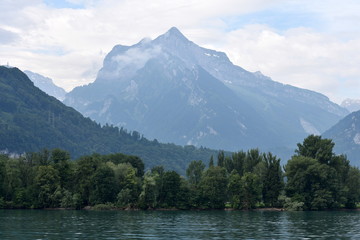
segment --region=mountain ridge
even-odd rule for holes
[[[109,123],[142,132],[147,137],[172,142],[183,145],[190,143],[219,149],[234,150],[251,148],[255,146],[267,151],[276,148],[292,148],[309,134],[318,134],[324,132],[349,112],[333,103],[324,95],[312,91],[278,83],[258,72],[252,73],[232,63],[225,53],[201,47],[190,41],[176,28],[171,29],[153,40],[145,39],[131,46],[116,45],[107,55],[95,81],[88,85],[76,88],[66,96],[65,103],[77,109],[85,115],[102,123]],[[222,87],[215,87],[204,91],[205,85],[199,85],[199,69],[205,73],[201,75],[200,81],[220,82]],[[186,119],[180,120],[175,116],[188,115],[192,112],[192,129],[182,129]],[[151,116],[157,114],[161,116],[172,115],[171,121],[152,120]],[[223,94],[223,86],[231,91],[231,94]],[[179,133],[170,137],[175,130]],[[210,101],[211,97],[218,101]],[[205,93],[211,90],[212,94]],[[156,101],[161,98],[163,102]],[[162,131],[168,128],[168,132]]]
[[[46,77],[40,74],[33,72],[29,70],[25,70],[24,72],[34,84],[37,87],[51,96],[52,96],[56,98],[61,101],[63,101],[65,97],[66,93],[66,91],[62,88],[56,85],[51,78]]]

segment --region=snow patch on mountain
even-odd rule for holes
[[[315,126],[314,126],[309,122],[302,118],[300,118],[300,123],[305,132],[308,134],[320,135],[320,133],[316,128]]]

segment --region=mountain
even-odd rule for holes
[[[360,110],[360,99],[345,99],[341,104],[342,107],[346,108],[349,112],[353,112],[358,111]]]
[[[63,101],[65,97],[66,93],[66,92],[63,88],[59,87],[53,83],[53,80],[47,77],[45,77],[37,73],[32,72],[28,70],[25,70],[24,72],[34,84],[37,87],[51,96],[55,97],[56,98],[61,101]]]
[[[258,147],[264,151],[270,150],[281,156],[289,157],[293,152],[294,146],[309,134],[319,134],[329,128],[349,112],[345,109],[332,102],[325,95],[276,82],[258,72],[252,73],[230,62],[225,53],[203,48],[190,41],[176,28],[171,28],[169,31],[153,40],[145,39],[132,46],[117,45],[105,57],[102,68],[93,83],[76,88],[66,95],[64,103],[73,107],[85,115],[103,124],[107,123],[142,132],[147,137],[183,145],[190,144],[218,149],[235,150]]]
[[[188,164],[193,160],[202,160],[207,163],[212,155],[216,156],[218,152],[213,150],[191,146],[177,146],[173,144],[161,144],[156,140],[150,141],[143,137],[137,132],[131,132],[107,125],[103,126],[83,116],[72,108],[65,105],[53,97],[48,95],[35,86],[25,74],[16,68],[0,67],[0,152],[21,154],[25,152],[39,151],[45,148],[51,149],[60,148],[69,151],[73,158],[94,153],[104,154],[120,152],[125,154],[136,155],[142,158],[147,168],[159,165],[163,165],[167,169],[175,170],[183,174]]]
[[[352,164],[360,167],[360,111],[356,111],[358,112],[353,112],[341,120],[327,131],[323,133],[323,137],[327,138],[332,139],[335,144],[334,149],[336,153],[341,154],[346,154],[348,158]]]

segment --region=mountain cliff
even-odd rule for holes
[[[153,40],[145,39],[132,46],[117,45],[107,55],[95,81],[88,85],[76,88],[66,95],[65,103],[75,108],[85,115],[99,122],[112,124],[141,132],[147,137],[184,145],[189,144],[227,150],[236,150],[258,147],[264,151],[271,150],[280,155],[287,149],[292,149],[309,134],[319,134],[329,128],[349,112],[331,101],[325,96],[315,92],[286,85],[276,82],[258,72],[253,73],[231,63],[225,53],[203,48],[190,41],[177,28],[172,28],[167,32]]]
[[[46,93],[56,98],[61,101],[63,101],[65,97],[66,93],[66,91],[62,88],[54,84],[52,79],[49,78],[41,75],[37,73],[32,72],[28,70],[23,71],[34,84],[35,86],[39,88]]]

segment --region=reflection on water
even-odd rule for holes
[[[39,210],[0,210],[0,239],[360,239],[360,212],[356,211],[303,212],[231,211],[103,211]]]

